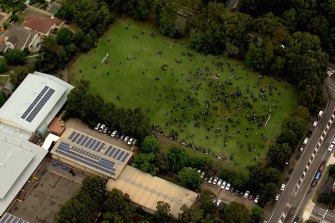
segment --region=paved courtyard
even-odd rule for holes
[[[59,210],[59,206],[71,197],[77,191],[80,186],[81,181],[85,178],[85,175],[74,170],[75,176],[69,173],[69,170],[63,170],[60,165],[56,166],[51,166],[51,160],[47,158],[43,163],[41,167],[37,172],[31,182],[26,184],[24,188],[25,191],[21,193],[22,202],[16,201],[8,213],[10,213],[32,223],[46,223],[53,222],[55,213]]]

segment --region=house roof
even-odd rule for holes
[[[0,216],[1,216],[26,182],[37,167],[46,155],[48,151],[40,148],[40,147],[28,141],[12,136],[7,135],[0,132],[0,178],[7,180],[2,180],[0,186]]]
[[[36,14],[31,14],[33,15],[26,16],[22,25],[26,27],[44,34],[47,34],[54,25],[58,26],[64,21],[62,20],[54,17],[52,18],[48,18],[40,16]]]
[[[123,192],[128,194],[130,199],[135,203],[139,205],[152,211],[156,211],[156,206],[158,201],[163,201],[169,204],[171,209],[171,213],[176,219],[181,212],[180,208],[185,204],[189,207],[193,205],[197,198],[198,194],[192,191],[167,181],[161,178],[153,176],[131,166],[127,165],[122,172],[119,177],[115,180],[111,179],[107,182],[106,189],[110,191],[115,188]]]
[[[8,31],[6,35],[7,35],[8,39],[7,41],[11,42],[14,46],[14,49],[20,50],[23,48],[27,47],[31,42],[36,33],[35,31],[25,29],[25,28],[20,25],[13,25],[8,28]]]
[[[67,100],[67,96],[70,90],[73,89],[73,86],[53,76],[37,72],[33,74],[29,74],[0,109],[0,121],[7,124],[26,131],[32,133],[43,123],[48,125]]]

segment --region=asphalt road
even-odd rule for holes
[[[333,125],[329,125],[329,131],[325,136],[324,131],[335,109],[335,83],[334,79],[327,77],[325,84],[328,96],[328,103],[323,115],[319,122],[318,126],[314,129],[307,146],[302,153],[299,160],[298,160],[293,172],[291,173],[289,181],[286,184],[285,190],[281,193],[280,200],[275,205],[270,213],[265,213],[265,218],[270,223],[292,223],[296,216],[301,216],[304,207],[306,203],[312,195],[313,190],[310,186],[317,170],[322,161],[328,158],[331,153],[327,151],[327,148],[335,134],[335,129]],[[324,138],[320,144],[320,138],[322,134]]]
[[[311,214],[311,217],[316,220],[321,221],[321,219],[323,223],[327,223],[327,222],[331,223],[335,222],[335,211],[329,210],[324,207],[323,207],[316,205],[315,205],[313,210]]]

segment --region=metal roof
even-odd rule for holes
[[[48,152],[36,145],[24,139],[21,139],[14,136],[10,136],[1,132],[0,133],[0,178],[5,180],[1,180],[0,189],[0,216],[1,216],[26,182]]]
[[[38,127],[42,124],[48,125],[61,108],[66,102],[68,93],[73,89],[73,86],[51,75],[38,72],[34,72],[33,74],[29,74],[14,92],[0,110],[0,121],[29,132],[34,133]]]
[[[128,194],[130,199],[135,203],[147,209],[152,211],[156,211],[156,206],[158,201],[163,201],[169,204],[171,209],[171,214],[176,218],[178,218],[179,213],[183,212],[179,209],[185,204],[189,207],[193,205],[197,198],[198,194],[192,191],[167,181],[161,178],[153,176],[131,166],[127,165],[124,169],[120,175],[117,180],[110,179],[106,185],[106,189],[110,191],[115,188],[123,192]]]
[[[29,223],[29,222],[22,219],[21,217],[17,217],[11,214],[7,213],[6,212],[0,220],[0,223]]]
[[[51,151],[54,156],[57,156],[72,162],[76,164],[80,165],[111,178],[117,178],[127,163],[134,154],[130,151],[111,144],[90,135],[77,130],[71,128],[67,128],[57,142]]]

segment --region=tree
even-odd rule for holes
[[[103,204],[103,208],[106,214],[104,217],[105,220],[121,218],[123,220],[127,222],[131,220],[133,217],[136,209],[134,205],[130,200],[128,195],[127,194],[123,194],[120,190],[114,189],[111,191],[107,191],[105,200]]]
[[[290,146],[286,143],[283,144],[275,144],[270,146],[266,156],[267,160],[269,161],[271,166],[280,170],[284,170],[282,169],[284,168],[286,161],[287,163],[292,153]]]
[[[330,176],[334,179],[335,179],[335,164],[333,164],[329,166],[329,171],[328,169],[329,175]]]
[[[134,159],[131,165],[145,172],[147,172],[154,176],[157,174],[159,169],[155,165],[155,155],[153,154],[138,154]]]
[[[153,0],[128,0],[124,6],[129,15],[136,19],[141,20],[148,18],[152,10]]]
[[[249,210],[243,204],[235,202],[232,202],[231,204],[224,207],[223,212],[223,218],[225,223],[250,223],[250,217]]]
[[[186,153],[185,150],[177,147],[171,147],[169,150],[168,154],[167,154],[170,166],[171,171],[175,172],[176,173],[188,165],[189,163],[190,158],[189,157]]]
[[[12,74],[10,76],[10,82],[16,87],[18,87],[21,83],[26,77],[30,71],[27,67],[19,66],[17,66],[14,70]]]
[[[8,49],[10,50],[7,50],[4,56],[5,59],[7,64],[12,65],[21,65],[25,63],[25,58],[26,56],[24,52],[19,50],[12,49]]]
[[[65,28],[61,28],[58,32],[57,34],[56,41],[58,45],[62,45],[63,46],[71,44],[73,40],[74,36],[73,34],[69,29]]]
[[[69,59],[63,47],[58,45],[57,45],[56,41],[50,38],[45,38],[43,42],[40,50],[40,54],[37,58],[35,65],[35,69],[44,72],[54,72],[64,68]]]
[[[199,190],[201,185],[202,181],[200,177],[198,172],[195,170],[184,167],[183,169],[178,172],[178,177],[180,182],[182,186],[195,191]]]
[[[262,218],[263,220],[263,211],[260,207],[256,206],[252,208],[250,218],[250,223],[259,223]]]
[[[261,189],[260,187],[259,194],[259,204],[260,206],[264,206],[268,201],[273,200],[275,196],[276,186],[274,183],[266,183]]]
[[[1,64],[0,62],[0,73],[4,73],[8,71],[8,67],[7,67],[6,63],[2,62]]]
[[[158,201],[156,207],[156,211],[152,217],[153,222],[167,223],[171,223],[174,222],[172,216],[170,212],[171,210],[170,205],[167,203],[162,201]]]
[[[204,217],[204,210],[200,209],[200,207],[199,206],[195,206],[191,207],[190,208],[185,205],[184,204],[181,208],[182,212],[183,213],[179,215],[179,222],[184,223],[190,223],[190,222],[194,223],[198,223],[202,222],[202,221]]]
[[[160,147],[159,146],[156,139],[152,136],[148,136],[146,137],[145,137],[141,145],[140,150],[143,153],[154,153],[154,154],[159,152],[160,151]]]
[[[2,107],[2,105],[6,102],[7,98],[7,97],[4,93],[0,93],[0,107]]]
[[[213,202],[216,197],[216,195],[210,191],[206,190],[202,191],[201,191],[198,202],[200,203],[200,208],[204,210],[204,214],[214,214],[216,212],[217,208],[216,204]]]
[[[333,195],[330,193],[323,193],[319,194],[319,195],[317,199],[318,202],[325,205],[329,205],[332,199],[333,199]]]
[[[288,130],[284,131],[277,137],[276,142],[276,143],[281,144],[285,144],[285,143],[289,145],[290,147],[294,148],[297,144],[299,140],[299,139],[294,131],[290,129],[286,129]]]

